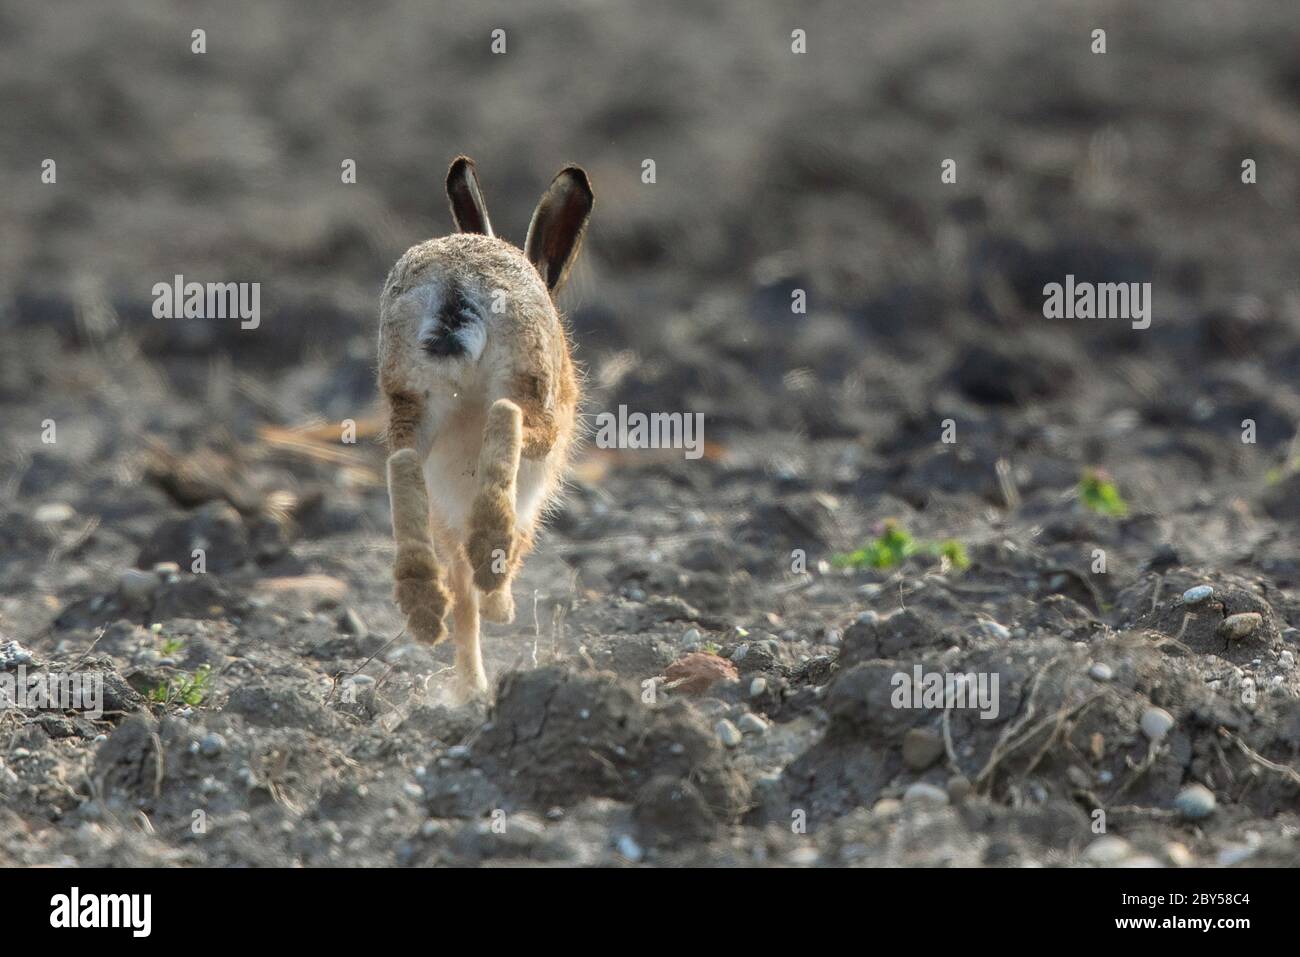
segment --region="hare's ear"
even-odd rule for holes
[[[462,233],[476,233],[494,236],[487,211],[480,189],[473,161],[464,155],[457,157],[452,163],[447,176],[446,187],[454,222]]]
[[[553,296],[558,293],[579,250],[594,200],[586,172],[576,166],[568,166],[560,171],[542,197],[530,223],[524,250],[527,257],[535,266]]]

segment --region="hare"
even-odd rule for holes
[[[479,638],[479,615],[497,623],[514,620],[511,581],[532,544],[539,518],[560,487],[574,436],[580,386],[565,327],[554,302],[578,253],[594,201],[586,172],[574,165],[563,168],[544,193],[532,217],[522,250],[494,236],[472,160],[462,155],[452,162],[445,184],[458,233],[412,246],[390,270],[381,296],[378,381],[389,412],[387,478],[395,543],[395,595],[412,636],[433,645],[446,638],[445,614],[452,609],[456,691],[462,700],[487,691]]]

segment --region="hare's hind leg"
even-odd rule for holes
[[[457,696],[464,700],[487,692],[488,684],[483,665],[480,646],[479,598],[473,579],[473,570],[463,550],[448,543],[443,550],[451,556],[450,581],[454,601],[452,635],[455,646],[455,676]]]
[[[442,581],[430,529],[429,500],[422,469],[422,457],[416,446],[417,429],[422,412],[418,404],[390,396],[391,414],[389,437],[393,451],[386,464],[396,555],[394,565],[395,597],[407,620],[407,628],[418,641],[435,644],[446,636],[444,620],[449,597]]]
[[[466,547],[475,585],[489,595],[508,585],[511,559],[516,547],[515,537],[517,480],[523,439],[522,413],[518,405],[508,399],[498,399],[490,408],[485,425],[478,466],[478,488],[469,516],[469,535]]]

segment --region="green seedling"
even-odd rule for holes
[[[960,541],[953,539],[948,539],[935,546],[936,553],[942,558],[946,559],[950,566],[960,571],[966,570],[970,565],[970,559],[964,546]]]
[[[161,652],[164,657],[170,657],[175,655],[183,649],[184,643],[183,639],[177,638],[170,638],[163,641],[161,648]]]
[[[1090,469],[1084,472],[1080,482],[1078,492],[1080,500],[1086,507],[1099,514],[1117,517],[1122,517],[1128,513],[1128,506],[1120,494],[1116,486],[1105,471],[1098,469]]]
[[[1300,472],[1300,456],[1282,465],[1273,467],[1266,472],[1265,477],[1267,484],[1271,485],[1275,485],[1297,472]]]
[[[931,555],[946,560],[949,567],[962,571],[970,567],[970,560],[964,545],[956,539],[948,539],[935,543],[917,543],[910,534],[893,520],[889,520],[884,523],[882,534],[875,541],[851,553],[834,555],[831,560],[833,567],[860,569],[888,569],[900,564],[909,556],[922,550]]]
[[[210,665],[201,665],[191,676],[182,676],[172,681],[160,685],[149,695],[152,701],[165,705],[178,701],[191,706],[196,706],[202,703],[209,691],[208,684],[211,672]]]
[[[910,535],[895,522],[891,520],[885,522],[883,531],[876,540],[853,552],[833,556],[831,562],[834,567],[860,569],[864,568],[883,569],[891,568],[901,563],[916,550],[916,544]]]

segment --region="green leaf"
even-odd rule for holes
[[[1100,514],[1121,517],[1128,513],[1128,506],[1107,474],[1099,469],[1088,469],[1082,476],[1078,489],[1079,498],[1086,507]]]
[[[937,546],[937,552],[941,557],[946,558],[952,567],[958,570],[966,570],[970,565],[970,560],[966,550],[962,543],[955,539],[946,539]]]
[[[890,520],[885,523],[882,533],[875,541],[851,553],[832,556],[831,563],[835,568],[863,568],[886,569],[891,568],[899,564],[915,551],[916,545],[911,536],[894,521]]]

